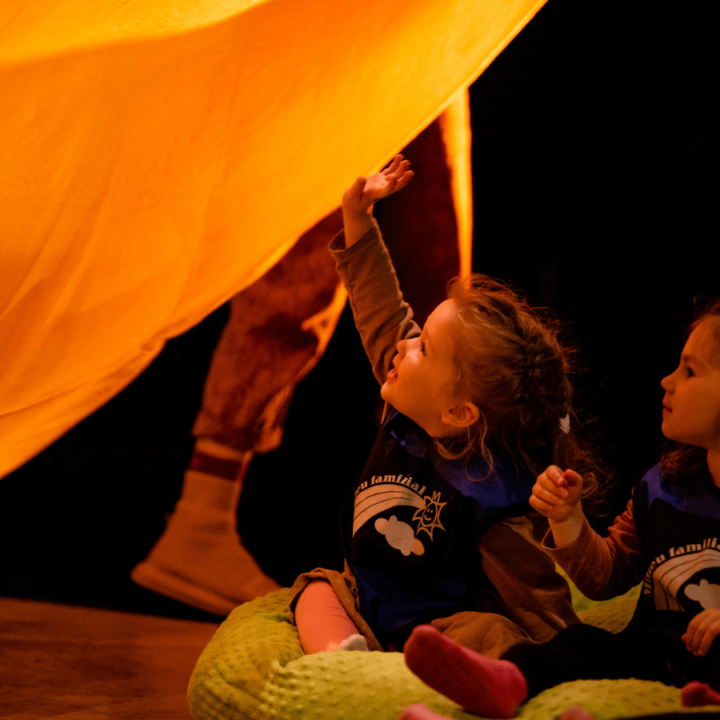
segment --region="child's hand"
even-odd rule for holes
[[[354,218],[363,218],[369,215],[375,202],[392,194],[404,188],[410,181],[414,174],[409,168],[410,162],[399,153],[393,159],[390,165],[382,171],[369,176],[368,178],[358,177],[354,184],[346,190],[343,196],[343,214],[346,220]]]
[[[582,487],[582,477],[572,470],[561,471],[557,466],[549,466],[538,478],[533,488],[529,503],[534,509],[552,521],[557,523],[566,522],[576,511],[576,507],[579,503]]]
[[[702,656],[706,655],[716,637],[720,634],[720,609],[714,608],[704,610],[690,620],[685,634],[681,638],[685,643],[688,650],[697,656]]]
[[[389,166],[382,171],[369,176],[368,178],[358,177],[354,184],[346,190],[343,196],[343,213],[350,217],[361,217],[369,214],[375,202],[400,190],[408,184],[414,175],[413,171],[409,170],[410,162],[404,159],[402,155],[398,154],[393,159]]]

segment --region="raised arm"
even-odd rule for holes
[[[354,184],[346,190],[343,196],[342,205],[346,248],[350,247],[363,237],[374,225],[372,211],[374,203],[404,188],[410,181],[414,174],[409,168],[410,162],[398,153],[387,168],[366,178],[358,177]]]
[[[408,170],[409,163],[398,154],[387,169],[368,178],[359,178],[345,193],[343,199],[344,231],[334,238],[331,248],[335,255],[337,271],[347,290],[356,326],[378,382],[384,383],[400,340],[420,335],[421,330],[413,319],[412,310],[403,298],[392,262],[372,214],[372,208],[375,202],[406,186],[414,174]]]

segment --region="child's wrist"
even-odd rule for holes
[[[345,236],[345,244],[347,249],[352,246],[371,230],[375,226],[375,222],[371,212],[364,215],[356,216],[352,216],[344,215],[343,217]]]
[[[577,540],[580,535],[585,522],[585,516],[579,504],[572,514],[562,521],[556,521],[549,518],[549,524],[557,548],[571,544]]]
[[[352,210],[342,207],[343,217],[346,221],[351,221],[360,222],[373,219],[373,209],[372,206],[366,210]]]

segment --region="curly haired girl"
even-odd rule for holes
[[[375,446],[342,514],[341,529],[346,561],[343,573],[322,568],[301,576],[295,583],[293,604],[300,640],[307,653],[336,649],[398,650],[416,625],[428,622],[463,644],[496,656],[517,642],[547,640],[567,625],[578,622],[571,606],[569,590],[537,543],[540,528],[530,520],[528,502],[536,474],[550,462],[577,465],[592,478],[592,468],[572,429],[572,390],[567,357],[554,329],[513,292],[487,277],[477,275],[453,281],[448,294],[420,330],[399,290],[396,275],[372,214],[373,203],[406,186],[412,176],[408,162],[398,155],[385,171],[356,181],[343,196],[344,231],[331,244],[339,272],[347,288],[355,321],[386,403],[386,413]]]
[[[432,626],[417,627],[405,647],[405,662],[421,679],[474,713],[487,717],[512,718],[518,705],[546,688],[575,679],[628,678],[655,680],[680,687],[683,706],[720,705],[720,420],[720,298],[705,305],[692,325],[677,368],[660,382],[664,392],[661,431],[671,443],[658,463],[639,480],[625,511],[615,519],[607,538],[600,537],[587,523],[580,500],[584,478],[576,471],[552,466],[538,476],[530,504],[549,519],[550,531],[544,546],[588,597],[598,600],[619,596],[642,581],[642,589],[632,621],[618,635],[590,625],[575,624],[542,645],[517,645],[503,654],[500,660],[475,653],[444,638]],[[402,716],[403,720],[439,720],[423,706],[410,706]]]

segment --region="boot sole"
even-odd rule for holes
[[[181,577],[164,571],[144,560],[134,567],[130,574],[132,581],[148,590],[155,592],[187,605],[197,608],[210,613],[225,617],[241,603],[227,598],[200,587]]]

